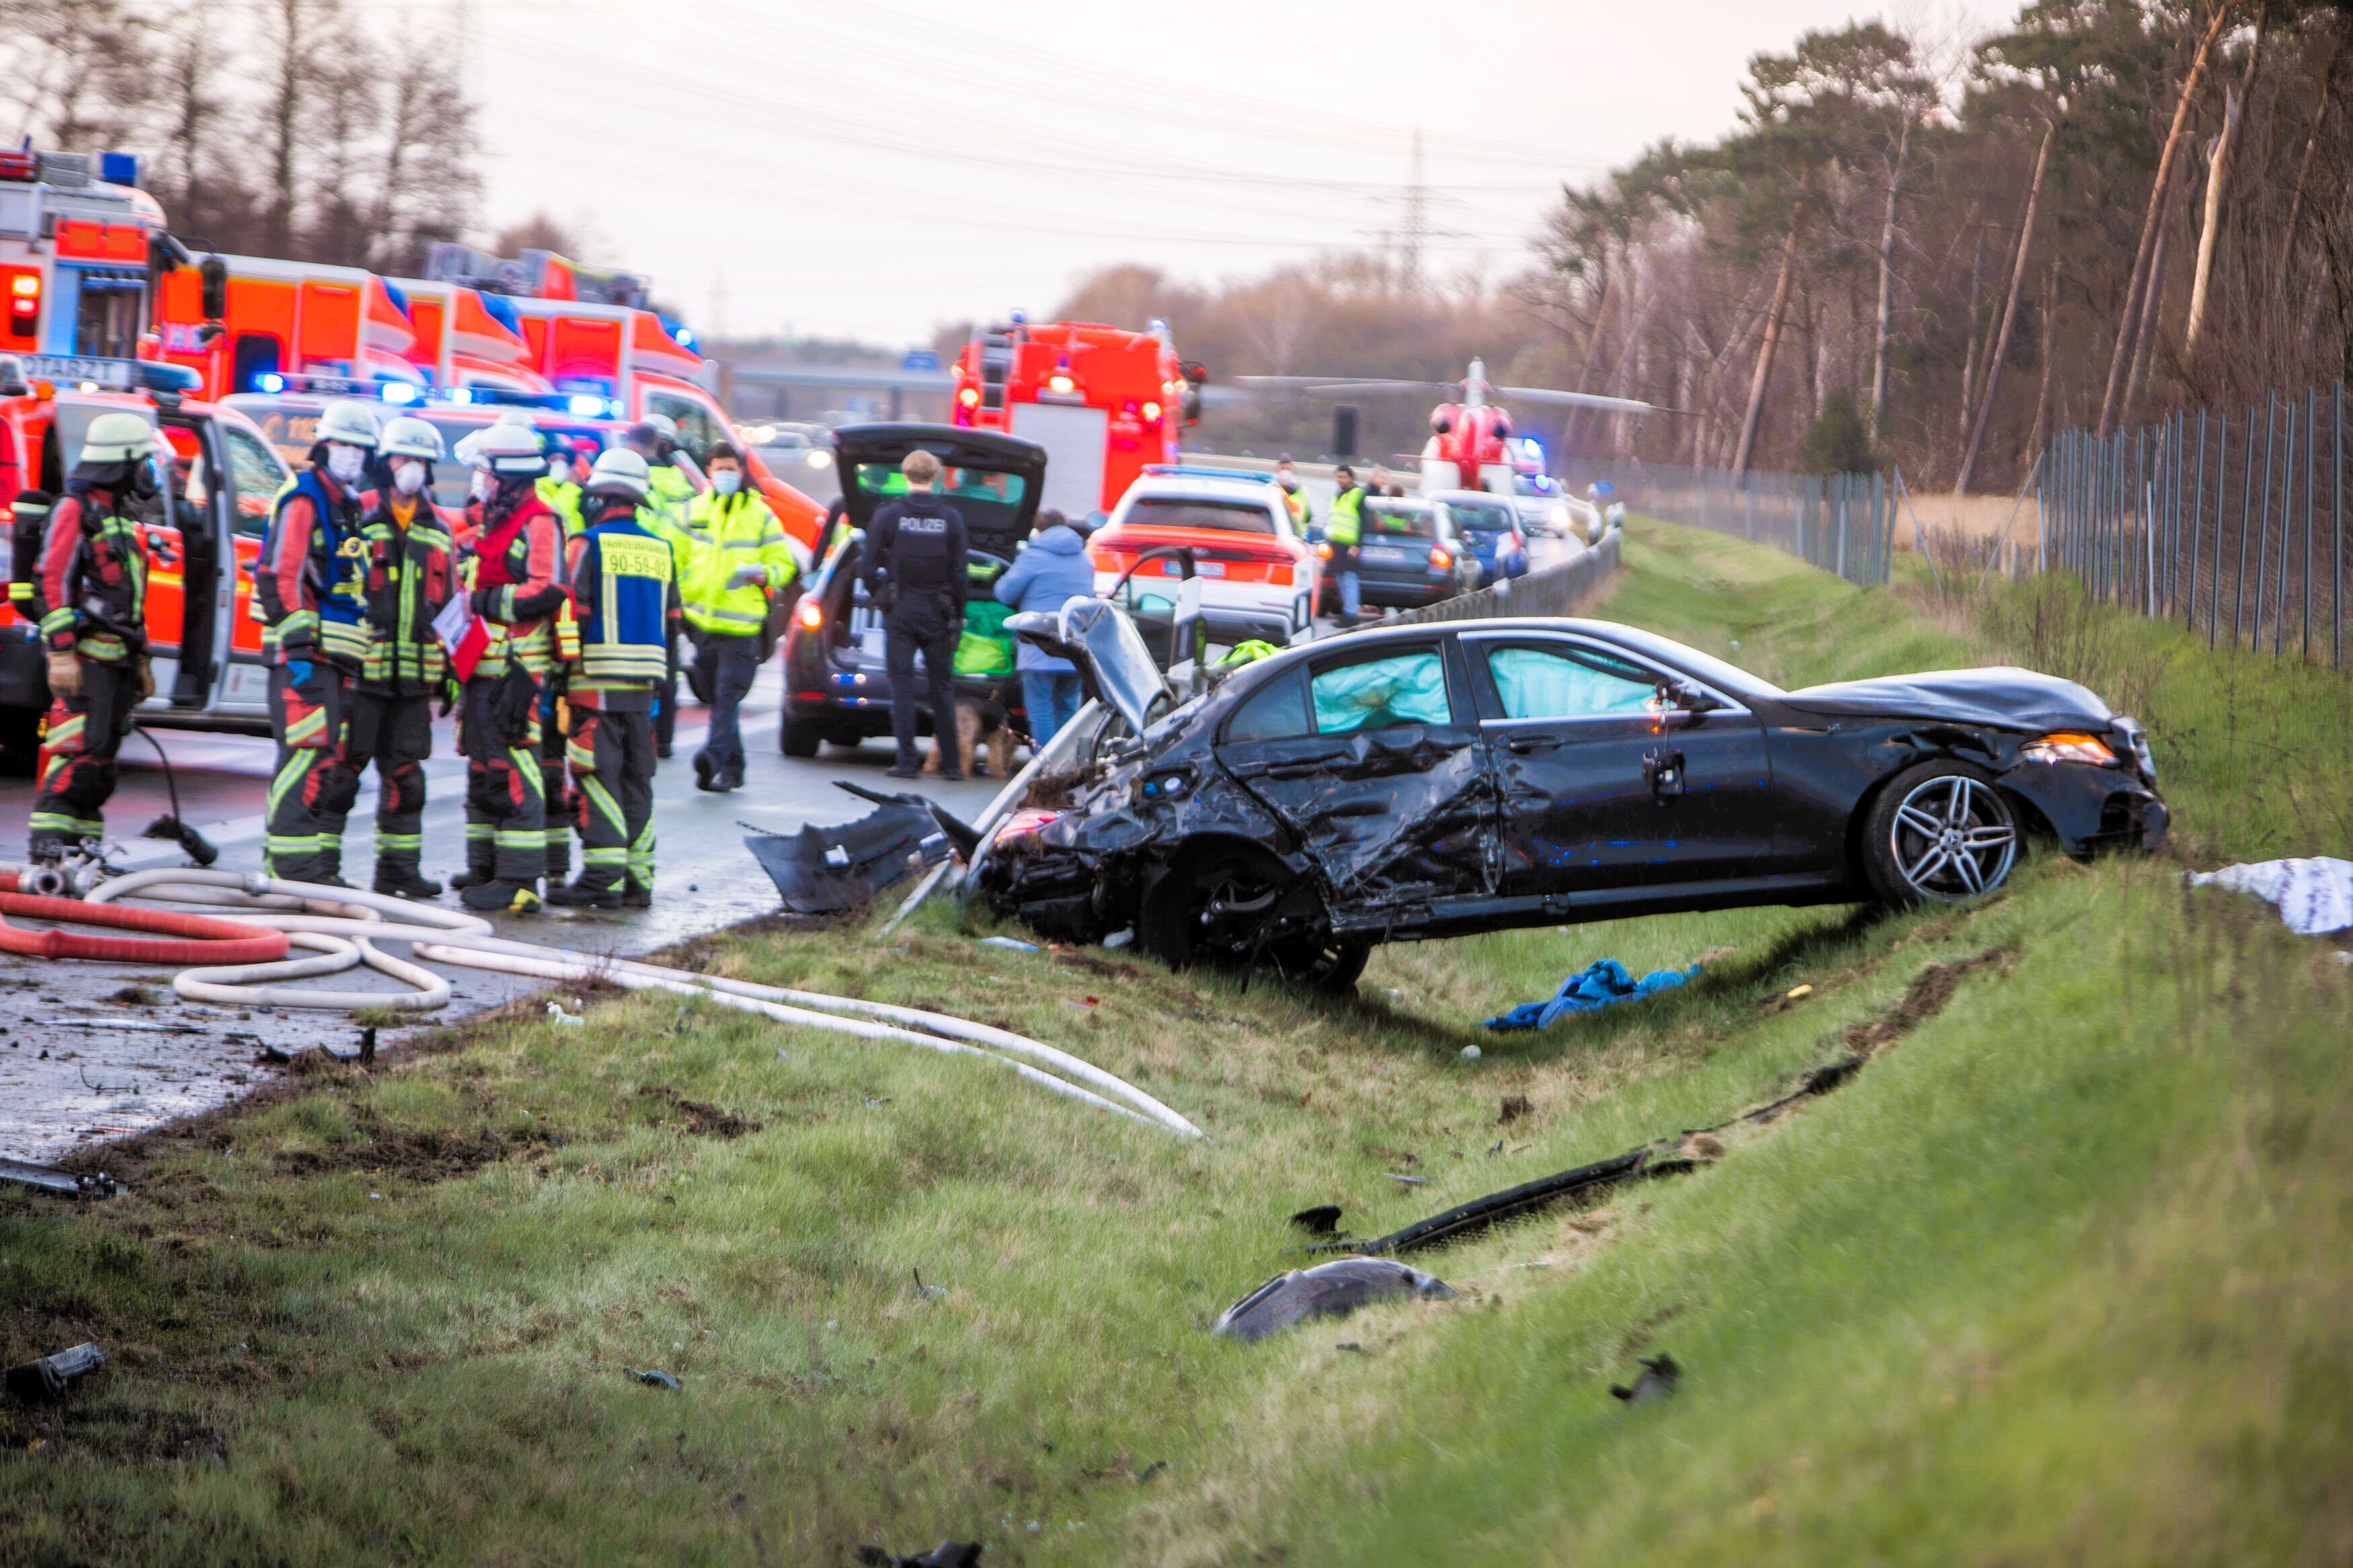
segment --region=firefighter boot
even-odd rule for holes
[[[418,854],[412,852],[405,855],[379,856],[374,883],[374,891],[379,894],[422,900],[438,899],[443,891],[443,885],[421,875]]]
[[[546,903],[556,907],[614,910],[623,907],[623,890],[618,881],[596,882],[585,871],[578,880],[569,884],[551,881],[546,896]]]
[[[534,884],[492,879],[464,888],[460,894],[461,903],[470,910],[485,912],[531,913],[540,907],[542,900]]]
[[[475,824],[469,823],[467,840],[467,868],[450,879],[449,886],[461,891],[481,887],[495,881],[495,844],[490,829],[485,825],[478,834]]]
[[[652,907],[653,897],[651,889],[633,876],[626,879],[620,899],[623,907],[632,909],[649,909]]]

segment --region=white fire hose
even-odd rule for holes
[[[378,942],[405,942],[417,959],[531,977],[575,982],[602,980],[631,989],[658,989],[691,995],[793,1025],[875,1040],[893,1039],[944,1053],[988,1058],[1049,1090],[1193,1139],[1204,1136],[1190,1121],[1143,1090],[1082,1059],[1025,1036],[921,1009],[769,986],[501,938],[480,918],[370,892],[228,871],[174,868],[136,872],[99,884],[87,901],[100,904],[131,898],[219,909],[223,919],[289,933],[291,943],[316,955],[266,963],[195,968],[174,976],[174,991],[192,999],[245,1006],[430,1011],[448,1005],[450,984],[427,969],[382,952]],[[399,992],[316,990],[276,983],[343,972],[364,963],[411,988]]]

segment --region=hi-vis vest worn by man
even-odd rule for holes
[[[1324,532],[1327,542],[1337,547],[1354,547],[1360,541],[1362,507],[1366,492],[1361,485],[1350,487],[1336,496],[1328,514]]]
[[[782,524],[761,496],[748,488],[725,496],[715,489],[694,498],[688,513],[696,538],[692,561],[681,562],[681,586],[686,621],[705,635],[744,637],[757,636],[766,623],[771,595],[786,587],[797,576],[801,565]],[[741,581],[744,567],[757,565],[765,569],[765,584]]]

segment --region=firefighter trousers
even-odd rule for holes
[[[603,889],[627,882],[649,893],[653,886],[656,836],[652,819],[656,747],[652,712],[644,710],[614,711],[575,708],[571,710],[572,731],[565,747],[575,789],[575,818],[583,847],[582,886]]]
[[[498,881],[532,888],[543,876],[545,858],[545,797],[541,752],[542,732],[535,694],[529,703],[515,702],[507,689],[507,676],[478,676],[466,683],[459,724],[459,747],[467,760],[466,843],[470,872],[490,872]]]
[[[53,699],[38,755],[39,787],[30,819],[29,854],[36,859],[76,848],[85,837],[103,837],[103,806],[116,788],[119,750],[139,695],[139,662],[80,660],[81,693]]]
[[[359,775],[345,754],[352,691],[349,677],[321,658],[308,661],[308,677],[298,682],[286,664],[271,668],[269,695],[270,722],[278,751],[266,806],[264,863],[267,875],[290,880],[329,882],[341,880],[342,837],[348,814],[357,797]]]
[[[355,779],[373,763],[378,776],[375,840],[378,868],[398,868],[421,877],[422,815],[427,799],[424,763],[432,755],[431,697],[381,694],[359,689],[350,694],[345,754]]]

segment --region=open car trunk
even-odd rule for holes
[[[939,458],[944,469],[936,493],[962,515],[970,549],[1010,560],[1030,533],[1040,502],[1048,455],[1038,444],[1009,436],[943,425],[895,423],[850,426],[837,430],[834,438],[847,519],[853,527],[866,531],[879,507],[907,493],[898,467],[913,450],[927,450]]]

